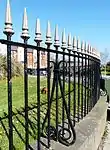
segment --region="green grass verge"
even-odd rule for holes
[[[21,150],[25,149],[25,132],[24,128],[25,124],[24,111],[24,90],[23,77],[17,77],[19,78],[14,78],[12,79],[13,87],[12,85],[13,101],[13,125],[14,145],[16,149],[17,150]],[[29,107],[29,143],[34,143],[34,142],[37,138],[37,94],[37,82],[36,78],[32,77],[29,77],[28,84],[29,91],[28,95]],[[7,105],[7,85],[6,80],[2,80],[1,82],[0,80],[0,118],[1,116],[0,125],[0,150],[8,150],[8,120],[6,116],[7,116],[8,112]],[[40,94],[41,103],[40,107],[41,111],[41,126],[43,121],[44,120],[47,109],[47,96],[44,94]],[[61,123],[62,111],[62,107],[64,107],[62,103],[62,98],[60,98],[61,94],[59,89],[58,91],[58,98],[59,96],[58,103],[58,123]],[[52,102],[51,111],[51,125],[55,126],[56,114],[56,101],[54,101]],[[47,86],[47,79],[45,78],[41,78],[40,84],[40,88]],[[74,102],[73,96],[74,96],[72,91],[71,96],[70,109],[72,114],[73,114]],[[77,102],[78,96],[77,83],[76,85],[76,107],[78,104],[78,100]],[[65,93],[68,93],[68,85],[66,82],[65,87]],[[74,88],[72,84],[71,83],[71,88],[70,86],[71,92]],[[65,95],[66,102],[68,99],[68,95]],[[54,94],[53,101],[55,98],[55,92]],[[81,100],[81,90],[80,93],[80,98]],[[81,105],[82,100],[81,102],[80,100],[80,105]],[[66,113],[65,115],[65,120],[66,118]],[[82,88],[82,86],[79,87]],[[5,118],[6,117],[6,119],[2,119]],[[51,84],[52,86],[52,81]]]
[[[106,71],[106,75],[110,75],[110,72],[108,71]],[[105,75],[105,71],[101,71],[101,74],[104,75]]]
[[[110,94],[110,78],[109,80],[105,80],[106,88],[108,92],[109,96]]]

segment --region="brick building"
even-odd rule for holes
[[[33,69],[37,68],[37,50],[32,49],[28,48],[27,51],[27,60],[28,68],[33,68]],[[22,47],[12,46],[12,54],[13,60],[14,58],[16,62],[18,62],[23,63],[24,61],[24,49]],[[46,68],[47,66],[47,52],[40,51],[40,68]]]

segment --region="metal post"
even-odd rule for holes
[[[87,102],[87,98],[86,94],[87,88],[87,46],[85,42],[85,60],[84,58],[85,63],[85,67],[84,74],[85,78],[83,79],[85,79],[84,86],[84,90],[85,88],[84,93],[85,97],[84,98],[84,118],[86,116]]]
[[[8,111],[9,117],[8,115],[9,119],[8,117],[9,121],[9,150],[12,150],[13,148],[13,127],[12,123],[13,125],[12,120],[12,79],[11,64],[11,45],[7,44],[7,78],[8,82],[7,80],[8,84]],[[7,40],[10,41],[11,41],[11,35],[10,34],[8,35],[7,33]]]
[[[89,64],[90,58],[89,54],[88,53],[87,63],[88,61],[87,67],[88,65],[87,76],[88,74],[87,87],[87,115],[89,111],[90,98],[89,96],[90,84],[90,71],[89,66],[90,62]]]
[[[28,117],[28,76],[27,67],[28,69],[27,64],[27,48],[28,47],[24,47],[24,93],[25,107],[25,143],[26,141],[25,145],[25,149],[28,150],[29,148],[29,132]],[[25,46],[27,45],[27,42],[29,38],[29,32],[27,21],[28,21],[27,16],[26,7],[24,10],[23,21],[22,28],[22,32],[21,37],[24,41]]]
[[[74,90],[73,95],[74,99],[73,110],[73,121],[76,117],[76,66],[77,68],[76,64],[76,60],[77,48],[77,44],[76,37],[74,37],[73,40],[73,50],[74,58],[73,56],[74,61],[73,59],[74,65],[74,81],[73,86],[74,84]],[[74,122],[74,127],[75,125],[75,120]]]
[[[80,58],[79,51],[77,57],[78,55],[78,90],[77,88],[78,94],[78,105],[77,106],[78,108],[77,111],[78,109],[77,114],[77,120],[79,123],[80,114],[79,116],[80,110]]]
[[[67,74],[67,69],[65,63],[66,65],[65,58],[65,51],[67,47],[66,43],[65,30],[65,28],[62,34],[62,46],[61,47],[63,51],[63,92],[65,96],[65,74]],[[62,129],[64,129],[64,118],[65,120],[64,113],[64,101],[62,101]],[[64,135],[64,130],[62,130],[62,135]]]
[[[57,54],[58,49],[59,45],[60,47],[59,42],[58,30],[58,26],[56,26],[55,31],[55,33],[54,42],[55,40],[54,45],[56,51],[56,55],[55,66],[55,71],[54,69],[55,73],[56,89],[56,142],[58,139],[58,111],[59,113],[58,108],[58,82],[59,72],[58,68],[59,70],[58,59],[58,52]]]
[[[68,37],[68,45],[67,49],[69,54],[68,57],[68,66],[69,64],[68,69],[68,79],[69,77],[68,84],[68,113],[70,117],[70,113],[71,101],[71,94],[70,96],[71,92],[70,94],[71,89],[70,86],[71,86],[71,82],[70,71],[70,57],[72,56],[70,56],[72,48],[71,34],[69,34]],[[70,128],[69,124],[68,127],[69,128]]]
[[[8,88],[7,86],[8,90],[8,119],[9,123],[8,121],[9,131],[9,150],[12,150],[13,148],[13,129],[12,114],[12,74],[11,69],[12,71],[11,64],[11,45],[9,44],[7,44],[7,82]],[[11,15],[10,4],[8,0],[7,2],[6,15],[5,24],[4,33],[7,37],[7,41],[9,41],[10,43],[11,39],[11,38],[14,33],[12,26],[12,20]]]
[[[37,140],[37,146],[38,150],[40,150],[40,139],[41,135],[40,120],[40,51],[41,50],[37,49],[37,118],[38,120],[37,125],[38,129],[37,127],[38,131]],[[35,41],[37,45],[37,47],[40,47],[40,42],[42,42],[41,36],[40,25],[40,21],[38,18],[36,22],[36,26],[35,35],[36,33]]]
[[[48,144],[47,142],[48,145],[48,148],[50,148],[50,111],[51,107],[50,94],[50,76],[51,78],[50,72],[51,74],[50,69],[50,53],[49,48],[50,50],[50,45],[52,44],[51,35],[50,23],[48,20],[47,32],[46,36],[46,40],[45,44],[47,45],[47,69],[48,67],[47,73],[48,71],[47,78],[47,85],[48,91],[47,95],[48,105],[48,138],[47,136],[48,140]]]
[[[28,124],[28,80],[27,65],[27,48],[24,48],[24,92],[25,106],[25,134],[26,146],[26,150],[30,149],[29,148],[29,131],[28,127],[29,129]],[[24,39],[24,44],[28,45],[27,44],[27,39]]]
[[[81,85],[82,83],[81,88],[81,116],[82,120],[84,115],[83,114],[83,109],[84,105],[83,107],[84,104],[83,99],[84,99],[84,95],[83,95],[84,93],[84,89],[83,85],[84,87],[83,80],[84,76],[82,75],[84,75],[83,71],[84,67],[83,64],[84,66],[84,57],[83,59],[84,55],[84,41],[82,41],[81,46],[82,58],[81,65],[82,63],[81,68]]]

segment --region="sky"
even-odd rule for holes
[[[94,47],[100,51],[104,51],[106,47],[110,51],[110,0],[10,0],[11,10],[12,20],[13,24],[13,28],[15,33],[12,38],[12,40],[17,41],[21,41],[20,34],[21,36],[22,26],[22,20],[23,12],[25,7],[27,8],[28,20],[29,30],[30,36],[29,43],[31,44],[35,43],[34,41],[35,33],[35,29],[36,19],[38,18],[40,19],[41,27],[43,42],[45,42],[45,40],[47,21],[49,20],[51,25],[52,37],[54,37],[54,32],[56,24],[58,25],[59,29],[59,36],[61,40],[61,34],[64,28],[65,28],[66,33],[66,37],[70,32],[72,36],[79,36],[81,41],[82,40],[83,40],[91,44],[92,47]],[[6,0],[0,0],[0,38],[7,38],[3,34],[5,16]]]

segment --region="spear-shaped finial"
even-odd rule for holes
[[[88,47],[88,43],[86,41],[85,43],[85,53],[87,53]]]
[[[73,50],[76,51],[77,51],[77,43],[76,36],[74,36],[73,39]]]
[[[90,44],[90,56],[92,53],[92,46]]]
[[[61,48],[67,49],[65,48],[67,48],[66,41],[65,28],[64,29],[62,33],[62,44]]]
[[[94,53],[95,58],[97,55],[97,51],[95,47],[94,52]]]
[[[52,38],[51,33],[50,22],[48,20],[47,27],[46,36],[46,40],[45,44],[52,44]]]
[[[10,4],[9,0],[7,0],[6,14],[5,19],[5,23],[4,34],[14,34],[14,32],[12,26],[12,22],[11,13]]]
[[[94,55],[94,48],[92,46],[92,55]]]
[[[79,36],[78,35],[77,44],[77,48],[79,52],[81,49],[81,45]]]
[[[90,44],[88,44],[87,51],[90,55]]]
[[[95,48],[92,48],[92,55],[95,56]]]
[[[84,53],[84,39],[81,43],[81,52]]]
[[[91,54],[91,45],[89,43],[89,54]]]
[[[69,33],[68,38],[68,45],[67,49],[70,50],[74,49],[72,47],[72,42],[71,33]]]
[[[23,19],[22,26],[22,32],[21,36],[24,40],[24,38],[29,38],[29,34],[28,23],[27,12],[25,7],[24,9]]]
[[[36,33],[35,41],[37,42],[41,42],[42,41],[41,36],[40,21],[41,20],[37,19],[36,24],[35,35]]]
[[[56,25],[55,32],[54,41],[54,45],[55,47],[59,47],[60,45],[59,40],[58,29],[58,25]]]

